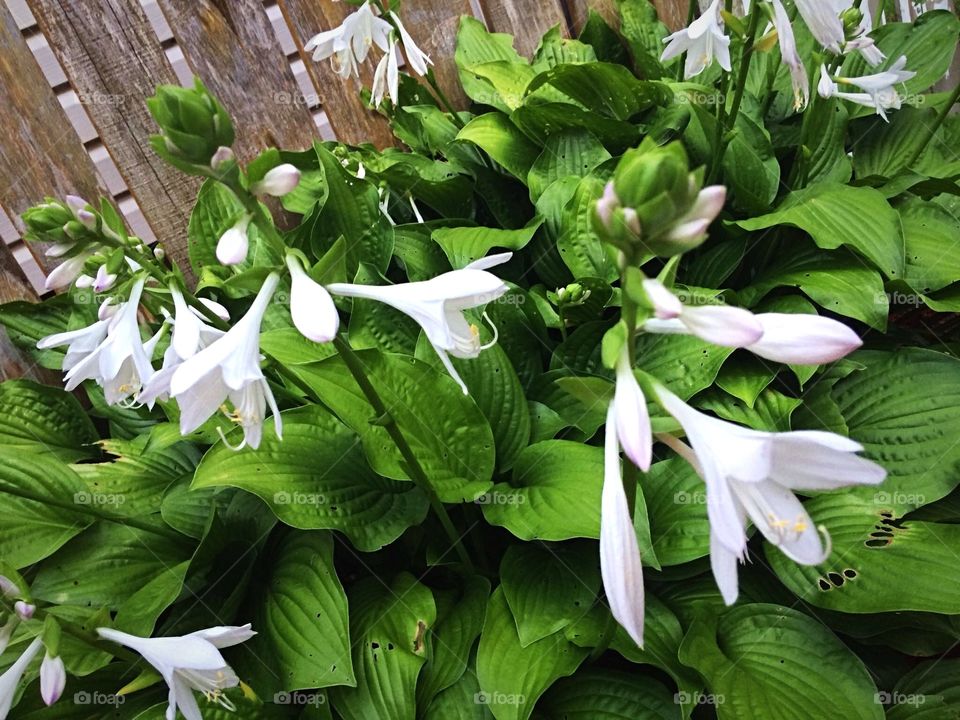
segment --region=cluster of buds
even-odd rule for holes
[[[692,172],[683,146],[678,141],[661,146],[648,137],[640,147],[625,153],[595,209],[594,224],[601,237],[631,257],[647,255],[671,257],[694,249],[706,239],[707,229],[723,207],[727,191],[721,186],[703,187],[702,171]]]
[[[159,156],[176,167],[190,174],[209,175],[214,163],[221,165],[233,157],[224,158],[224,150],[233,144],[235,136],[232,121],[223,106],[209,92],[199,79],[195,79],[194,88],[188,88],[172,85],[159,86],[156,96],[147,100],[148,107],[162,133],[151,137],[151,146]]]

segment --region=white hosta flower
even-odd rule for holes
[[[370,286],[340,283],[328,285],[327,289],[333,294],[374,300],[387,304],[408,315],[420,324],[445,367],[467,395],[468,389],[451,363],[448,354],[458,358],[474,358],[497,341],[495,337],[487,346],[481,343],[478,327],[468,323],[463,313],[464,310],[484,305],[497,299],[509,290],[505,283],[486,269],[506,262],[512,257],[510,252],[479,259],[462,269],[450,271],[427,281],[406,283],[387,286]]]
[[[331,296],[324,287],[310,278],[294,255],[287,255],[286,262],[291,274],[291,286],[290,309],[294,324],[304,337],[318,343],[330,342],[337,334],[339,327],[339,314]]]
[[[376,69],[371,90],[373,106],[378,107],[382,104],[384,97],[388,96],[393,104],[397,106],[399,99],[399,69],[396,42],[391,46],[379,62]]]
[[[53,334],[40,339],[37,344],[37,348],[43,350],[66,345],[67,349],[62,366],[63,371],[68,371],[93,352],[106,337],[110,322],[109,318],[98,321],[89,326],[76,330]]]
[[[0,677],[0,720],[5,720],[9,713],[20,682],[29,665],[37,655],[43,646],[41,638],[35,638],[21,655]]]
[[[858,50],[870,66],[878,66],[887,56],[876,46],[875,41],[868,36],[873,27],[872,15],[868,3],[862,3],[860,7],[862,18],[858,30],[858,36],[848,42],[845,48],[846,52]],[[852,0],[848,3],[852,7]]]
[[[667,44],[660,61],[665,62],[687,52],[684,73],[686,79],[700,75],[715,59],[726,72],[731,70],[730,54],[729,50],[730,40],[725,34],[720,12],[722,8],[722,0],[713,0],[707,9],[689,27],[676,32],[664,39]]]
[[[239,684],[239,679],[220,653],[220,649],[243,643],[255,635],[249,624],[241,627],[216,627],[177,637],[143,638],[108,628],[98,628],[97,632],[102,637],[125,646],[137,652],[157,670],[169,687],[167,720],[174,720],[178,709],[187,720],[203,720],[194,692],[200,692],[210,701],[215,702],[230,710],[235,709],[222,692]]]
[[[692,334],[710,343],[726,347],[747,347],[761,339],[764,329],[754,315],[745,309],[724,305],[706,305],[686,306],[657,280],[649,279],[644,281],[644,288],[654,307],[656,317],[646,321],[642,327],[647,332],[661,334]]]
[[[825,65],[821,67],[821,77],[818,87],[819,94],[825,98],[835,97],[868,107],[875,108],[878,115],[887,120],[886,109],[900,109],[903,101],[894,86],[915,77],[916,72],[904,70],[907,61],[906,56],[902,56],[887,70],[867,76],[855,77],[843,77],[831,78]],[[848,92],[840,90],[840,84],[856,87],[863,92]]]
[[[71,344],[68,353],[71,365],[65,376],[67,390],[72,391],[84,380],[94,380],[103,387],[106,401],[110,404],[116,404],[136,395],[153,374],[149,353],[142,340],[137,316],[145,279],[141,277],[133,285],[128,301],[120,305],[116,313],[107,323],[106,337],[89,353],[75,362],[70,356],[74,351],[75,345]],[[59,337],[58,345],[73,333],[65,333],[42,340],[46,347],[52,345],[52,340]],[[74,338],[76,342],[88,342],[95,333],[94,329],[103,320],[90,327],[91,335],[83,338]]]
[[[13,635],[20,622],[19,618],[14,614],[9,616],[7,620],[1,628],[0,626],[0,654],[3,654],[6,650]]]
[[[662,387],[657,387],[657,400],[682,426],[693,451],[671,436],[660,437],[689,461],[706,482],[707,508],[711,529],[711,561],[716,579],[727,604],[733,604],[737,595],[737,561],[745,558],[747,545],[746,520],[748,516],[767,540],[794,561],[806,565],[816,565],[825,561],[831,551],[793,491],[828,490],[857,484],[876,485],[885,479],[886,471],[878,465],[857,455],[864,448],[856,442],[832,433],[818,431],[762,432],[732,424],[699,412]]]
[[[94,249],[89,249],[67,259],[51,271],[47,277],[45,283],[46,290],[58,290],[66,287],[72,283],[81,273],[86,262],[94,253]]]
[[[19,600],[14,603],[14,609],[15,613],[20,619],[25,621],[32,619],[35,613],[36,609],[35,605],[22,600]]]
[[[344,79],[359,76],[359,64],[365,61],[371,48],[375,45],[385,52],[388,50],[390,33],[394,30],[389,22],[377,16],[378,10],[366,1],[357,11],[349,15],[339,27],[320,33],[312,38],[305,46],[305,51],[313,51],[313,60],[320,61],[330,58],[335,71]]]
[[[254,195],[263,196],[281,197],[293,191],[300,183],[301,171],[292,164],[286,163],[277,166],[268,171],[262,179],[251,186],[251,191]]]
[[[787,364],[816,365],[832,362],[845,356],[862,346],[862,340],[851,328],[838,321],[813,314],[760,313],[754,316],[764,328],[761,339],[746,347],[749,351],[763,358]]]
[[[678,219],[673,227],[667,235],[666,240],[679,250],[691,250],[702,244],[706,240],[708,227],[717,217],[724,207],[727,192],[724,186],[717,185],[703,188],[698,194],[697,198],[687,213]],[[639,221],[635,221],[639,230]],[[635,234],[640,235],[640,231]]]
[[[67,677],[63,660],[58,656],[52,656],[47,652],[41,665],[40,670],[41,697],[47,706],[53,705],[61,696],[65,687]]]
[[[639,647],[643,645],[644,609],[644,591],[640,550],[622,481],[617,438],[621,431],[617,423],[616,400],[608,409],[606,426],[604,479],[601,504],[600,550],[601,572],[605,593],[612,614]]]
[[[117,279],[117,274],[109,271],[106,264],[102,264],[98,269],[92,285],[94,292],[101,293],[106,291],[113,287]]]
[[[170,395],[176,399],[181,410],[180,427],[184,435],[197,429],[229,399],[235,410],[227,416],[244,429],[244,439],[236,450],[248,445],[256,450],[260,443],[266,407],[272,409],[277,437],[281,435],[282,423],[276,402],[260,366],[259,336],[262,319],[279,282],[279,276],[272,272],[265,281],[251,307],[243,318],[221,337],[179,365],[173,373],[169,388]]]
[[[799,111],[806,107],[809,101],[809,80],[803,60],[799,54],[790,18],[781,0],[773,0],[774,18],[773,22],[778,35],[782,61],[788,68],[790,72],[794,94],[794,108]]]
[[[183,360],[193,356],[197,352],[200,342],[200,336],[204,323],[192,310],[187,304],[181,292],[176,284],[170,284],[170,290],[174,305],[175,314],[171,345],[178,356]]]
[[[650,420],[645,397],[630,364],[628,353],[624,351],[618,361],[616,368],[616,380],[614,400],[612,406],[616,420],[615,426],[620,445],[630,460],[643,471],[649,470],[652,453],[652,436]]]
[[[250,215],[245,215],[238,220],[236,224],[225,232],[218,241],[216,249],[217,260],[224,265],[230,266],[242,263],[247,257],[249,246],[248,227],[252,219]]]
[[[394,21],[400,33],[401,39],[410,68],[420,76],[425,76],[428,71],[428,66],[434,64],[429,56],[419,48],[412,37],[406,29],[398,15],[391,11],[390,15]]]
[[[847,3],[834,0],[796,0],[797,9],[816,40],[824,47],[836,54],[840,54],[845,40],[845,31],[839,14]]]

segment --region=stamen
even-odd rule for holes
[[[217,427],[217,432],[221,440],[225,446],[234,451],[239,451],[243,449],[246,445],[246,437],[236,446],[230,444],[227,440],[223,431],[222,427]]]
[[[491,341],[479,347],[481,351],[491,348],[498,342],[499,335],[497,326],[492,321],[485,310],[482,316],[487,323],[493,333],[493,337]],[[471,326],[472,329],[477,326]]]

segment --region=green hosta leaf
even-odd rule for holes
[[[849,186],[831,183],[818,183],[810,187],[789,194],[776,212],[736,223],[747,231],[757,231],[780,225],[790,225],[806,231],[820,248],[832,250],[844,245],[855,249],[874,264],[876,268],[890,278],[904,277],[904,248],[897,215],[880,192],[871,188]]]
[[[155,532],[114,523],[101,520],[41,564],[32,585],[33,596],[54,603],[119,608],[118,625],[123,616],[123,604],[133,601],[140,610],[159,589],[145,590],[158,578],[161,586],[166,586],[166,581],[159,578],[170,573],[176,574],[176,587],[167,604],[177,597],[186,567],[178,567],[190,558],[194,548],[185,540],[177,541]],[[144,618],[137,613],[130,613],[126,616],[136,624]],[[151,622],[163,608],[156,608]],[[146,592],[136,599],[141,590]]]
[[[583,177],[612,157],[599,140],[587,130],[570,130],[549,137],[542,152],[530,170],[527,180],[532,200],[536,201],[552,183],[562,178],[571,176]]]
[[[752,407],[729,395],[713,390],[698,398],[696,405],[712,412],[723,419],[761,431],[784,432],[791,430],[791,415],[802,404],[802,400],[786,396],[771,389],[766,389],[760,395],[756,403]]]
[[[470,71],[474,76],[487,82],[493,91],[478,95],[474,95],[473,99],[481,104],[490,105],[507,114],[516,109],[521,104],[527,87],[536,75],[536,71],[531,67],[527,61],[519,62],[497,61],[472,66]]]
[[[220,489],[212,488],[190,490],[191,477],[185,477],[182,482],[176,482],[167,489],[163,496],[160,507],[161,517],[167,525],[192,538],[201,539],[208,525],[212,511],[217,502],[216,496]]]
[[[6,562],[19,569],[36,562],[52,554],[91,523],[93,519],[85,510],[83,502],[87,488],[75,473],[58,461],[29,459],[10,450],[4,450],[0,455],[0,495],[4,496],[0,508],[0,556]]]
[[[419,333],[419,328],[412,318],[387,304],[366,298],[353,298],[349,326],[349,336],[354,348],[376,348],[388,352],[409,354],[414,351]],[[375,269],[368,265],[362,263],[353,282],[364,285],[382,285],[389,284]],[[333,348],[332,343],[328,347]]]
[[[506,111],[506,107],[490,82],[476,74],[475,69],[493,63],[502,63],[508,66],[515,66],[520,73],[520,67],[526,67],[529,63],[517,53],[513,46],[513,36],[502,33],[489,33],[481,21],[465,15],[461,17],[457,38],[455,57],[461,83],[467,96],[481,105],[490,105]]]
[[[563,261],[575,277],[596,277],[612,283],[618,276],[615,259],[609,248],[602,243],[593,226],[592,216],[594,204],[603,194],[604,182],[595,176],[588,176],[581,181],[563,213],[562,220],[563,231],[557,240],[557,247]]]
[[[852,173],[851,160],[846,151],[846,144],[849,116],[844,103],[833,99],[821,101],[820,97],[811,108],[812,114],[808,136],[814,139],[806,166],[807,183],[812,184],[816,182],[834,182],[845,183],[849,181]],[[863,146],[857,142],[855,158],[859,158]]]
[[[436,606],[430,590],[409,574],[401,574],[388,589],[379,578],[366,578],[350,589],[350,630],[353,641],[353,660],[357,681],[356,688],[337,688],[331,692],[334,705],[344,720],[366,720],[379,717],[395,720],[415,720],[415,691],[418,675],[426,660],[426,636],[431,630],[436,619]]]
[[[263,352],[285,365],[294,365],[310,363],[322,360],[333,355],[335,351],[331,343],[316,343],[306,338],[294,327],[272,329],[260,334],[260,346]]]
[[[580,537],[599,538],[599,506],[603,475],[603,449],[566,441],[549,440],[525,448],[516,461],[511,483],[498,483],[482,499],[484,516],[489,523],[504,527],[523,540],[563,540]]]
[[[92,300],[92,296],[75,292],[64,293],[39,302],[11,302],[0,304],[0,322],[12,342],[22,349],[42,367],[47,369],[60,370],[65,356],[64,348],[54,348],[47,350],[40,350],[35,346],[39,340],[46,336],[89,325],[92,320],[92,310],[80,314],[74,303],[74,296],[79,302],[80,298]],[[75,325],[70,321],[73,315],[84,317],[78,317]]]
[[[251,618],[259,635],[244,645],[245,651],[270,667],[273,673],[267,673],[276,683],[268,692],[288,692],[341,685],[355,686],[356,682],[352,663],[347,598],[336,574],[333,558],[334,542],[330,532],[288,532],[269,552],[270,559],[251,596]]]
[[[692,336],[643,334],[638,340],[636,348],[637,366],[658,379],[677,395],[686,400],[712,384],[724,363],[733,351],[729,348],[712,345]],[[658,409],[654,413],[663,416],[664,412]]]
[[[833,552],[826,562],[816,568],[797,565],[771,548],[767,548],[767,557],[782,582],[794,593],[811,604],[848,613],[886,612],[912,610],[951,614],[960,614],[960,572],[955,559],[960,550],[960,526],[916,521],[902,521],[889,509],[896,494],[885,491],[881,487],[871,499],[860,499],[850,494],[821,496],[805,504],[814,521],[825,526],[832,536]],[[891,582],[892,578],[910,577],[909,583]]]
[[[662,566],[678,565],[706,556],[709,552],[709,523],[706,512],[706,491],[703,481],[686,461],[676,457],[653,464],[649,473],[641,474],[640,481],[649,516],[652,545],[657,558]]]
[[[907,106],[888,117],[889,123],[878,117],[868,122],[856,144],[856,151],[853,158],[853,164],[858,179],[877,178],[890,179],[907,169],[908,164],[921,148],[926,137],[925,128],[933,124],[937,111],[933,108],[919,108]]]
[[[883,720],[883,707],[875,702],[876,687],[859,659],[817,620],[792,609],[764,604],[752,604],[734,608],[712,623],[700,619],[691,627],[680,649],[681,660],[695,668],[706,677],[711,694],[705,697],[706,702],[714,701],[719,720],[753,720],[760,717],[775,717],[784,720],[805,720],[822,715],[824,707],[829,707],[831,716],[860,720]]]
[[[283,439],[279,440],[271,429],[266,430],[260,449],[235,452],[221,443],[210,449],[200,463],[193,481],[193,488],[228,486],[241,488],[262,498],[283,522],[302,529],[335,529],[344,533],[359,550],[373,551],[392,542],[408,528],[423,521],[429,503],[424,494],[411,483],[394,481],[381,477],[370,468],[357,444],[357,436],[322,407],[312,405],[283,412]]]
[[[663,84],[638,80],[630,70],[621,65],[599,62],[580,64],[564,64],[540,74],[527,89],[528,95],[535,92],[544,85],[550,85],[590,110],[612,119],[623,121],[629,120],[641,112],[654,106],[666,104],[671,99],[672,92]]]
[[[528,139],[519,128],[501,113],[490,113],[473,119],[458,133],[457,140],[472,143],[487,153],[490,157],[518,179],[525,182],[530,169],[540,154],[540,148]]]
[[[543,37],[533,59],[533,69],[539,72],[564,64],[583,64],[597,61],[596,52],[590,44],[562,37],[559,25],[550,29]]]
[[[87,487],[87,500],[91,506],[106,506],[111,512],[128,517],[151,514],[157,511],[166,490],[173,481],[192,474],[201,454],[189,443],[180,443],[161,449],[143,450],[141,443],[119,440],[103,440],[100,445],[111,456],[107,462],[77,464],[72,467],[85,483]]]
[[[540,695],[558,678],[571,675],[586,657],[589,651],[569,642],[560,631],[523,648],[503,590],[497,589],[490,600],[477,654],[477,672],[483,701],[497,720],[525,720],[529,718]]]
[[[914,198],[898,208],[902,224],[906,251],[906,269],[903,280],[917,292],[927,294],[941,289],[960,279],[960,249],[956,244],[956,238],[960,237],[960,219],[937,204]]]
[[[477,406],[445,373],[441,374],[426,363],[410,358],[367,350],[356,353],[367,374],[441,499],[447,503],[473,500],[490,488],[494,462],[494,440],[490,426]],[[395,479],[408,479],[409,475],[400,455],[384,427],[372,424],[373,410],[341,359],[334,357],[318,363],[292,368],[344,422],[360,435],[368,460],[376,473]]]
[[[493,720],[493,716],[484,701],[486,697],[480,691],[479,683],[474,672],[466,672],[457,683],[438,695],[436,699],[431,703],[424,716],[424,720]]]
[[[584,615],[593,604],[600,587],[599,554],[595,544],[583,542],[543,546],[531,544],[510,546],[501,564],[501,588],[516,622],[521,646],[526,647],[563,629]]]
[[[91,456],[94,450],[90,445],[98,440],[96,431],[88,416],[74,396],[59,389],[40,385],[27,380],[12,380],[0,384],[0,407],[4,408],[0,420],[0,447],[13,452],[25,452],[35,456],[49,453],[53,457],[68,462]]]
[[[717,385],[722,389],[745,403],[752,408],[760,394],[776,377],[776,369],[772,368],[755,356],[743,353],[735,355],[729,362],[724,364],[717,378]]]
[[[780,183],[780,166],[774,154],[769,135],[763,126],[744,112],[737,117],[735,134],[728,147],[723,159],[724,176],[731,188],[733,204],[747,213],[762,212],[768,208],[777,196]],[[700,116],[707,112],[695,105]],[[707,114],[708,119],[713,120],[713,115]]]
[[[739,297],[749,307],[753,306],[774,289],[780,287],[796,287],[823,308],[842,315],[860,320],[879,330],[886,329],[889,301],[884,289],[883,280],[878,272],[870,269],[858,258],[842,253],[827,254],[809,250],[799,250],[786,252],[774,266],[766,270],[748,287],[739,292]]]
[[[653,678],[607,669],[590,668],[578,672],[571,677],[560,680],[550,689],[537,705],[537,712],[549,718],[563,718],[567,720],[624,720],[628,718],[642,718],[646,720],[679,720],[681,713],[672,691]]]
[[[621,19],[621,33],[629,44],[635,66],[640,76],[658,80],[665,73],[659,60],[664,48],[663,40],[670,33],[666,26],[658,20],[656,8],[649,0],[625,0],[619,4]]]
[[[408,225],[395,227],[395,255],[403,265],[409,281],[413,282],[431,279],[452,269],[441,248],[434,242],[425,226],[417,225]]]
[[[892,692],[879,692],[879,699],[889,706],[886,716],[887,720],[938,720],[956,717],[960,714],[960,660],[939,658],[918,665],[900,679]]]
[[[598,115],[568,103],[556,102],[544,102],[542,98],[534,96],[510,115],[511,121],[523,130],[526,135],[533,138],[542,145],[546,144],[552,135],[569,131],[588,131],[597,137],[609,152],[616,154],[621,153],[640,141],[640,132],[637,126],[628,122]]]
[[[526,227],[514,230],[508,230],[484,227],[463,227],[441,228],[434,231],[432,235],[433,240],[442,248],[453,268],[461,268],[489,254],[492,249],[516,251],[522,249],[530,242],[542,223],[541,218],[535,218]]]
[[[428,707],[435,697],[458,682],[466,671],[472,648],[482,628],[486,608],[490,595],[490,582],[481,576],[461,574],[457,576],[455,589],[434,591],[437,608],[437,621],[432,633],[427,636],[427,662],[422,669],[417,686],[417,705],[421,708]]]

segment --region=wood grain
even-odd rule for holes
[[[270,146],[294,150],[308,148],[319,135],[311,113],[304,102],[290,66],[281,48],[260,0],[161,0],[159,4],[178,44],[191,68],[230,112],[237,130],[235,149],[240,160],[248,161]]]
[[[570,35],[564,10],[557,0],[480,0],[480,5],[483,11],[488,27],[491,31],[509,33],[515,36],[514,44],[520,54],[529,57],[535,52],[543,35],[552,27],[559,24],[564,35]]]
[[[0,4],[0,131],[0,203],[23,233],[20,214],[48,196],[62,197],[70,193],[94,200],[100,191],[94,165],[64,113],[54,93],[44,78],[14,19],[5,6]],[[40,265],[47,273],[52,265],[42,254],[35,254]]]
[[[574,34],[579,35],[587,20],[590,9],[597,12],[614,28],[619,27],[619,17],[615,0],[567,0],[566,4],[570,16]]]
[[[356,9],[346,3],[335,0],[279,0],[279,5],[290,30],[317,94],[320,105],[325,112],[338,139],[349,144],[371,143],[380,149],[396,144],[387,122],[381,115],[365,108],[359,97],[359,88],[354,81],[344,81],[333,70],[328,60],[317,62],[312,59],[312,54],[304,51],[304,46],[315,34],[339,26],[346,16]],[[369,88],[373,75],[374,63],[369,59],[363,68],[364,84]]]
[[[4,328],[0,325],[0,382],[23,377],[53,384],[58,380],[56,374],[37,366],[34,361],[11,342]],[[12,253],[12,248],[0,241],[0,304],[16,301],[34,302],[38,300]]]
[[[467,101],[460,84],[454,57],[456,46],[456,38],[461,16],[472,14],[470,0],[404,0],[401,12],[402,21],[419,46],[431,56],[437,81],[446,96],[458,110],[467,107]]]
[[[673,31],[681,28],[685,26],[689,10],[689,3],[685,0],[654,0],[654,5],[656,6],[660,20],[665,24]]]
[[[177,80],[139,2],[135,0],[30,0],[30,7],[42,31],[46,35],[107,150],[157,238],[162,242],[169,256],[190,274],[186,240],[186,228],[199,185],[198,181],[171,167],[155,155],[149,147],[149,137],[157,128],[146,107],[146,101],[160,84],[176,84]]]

